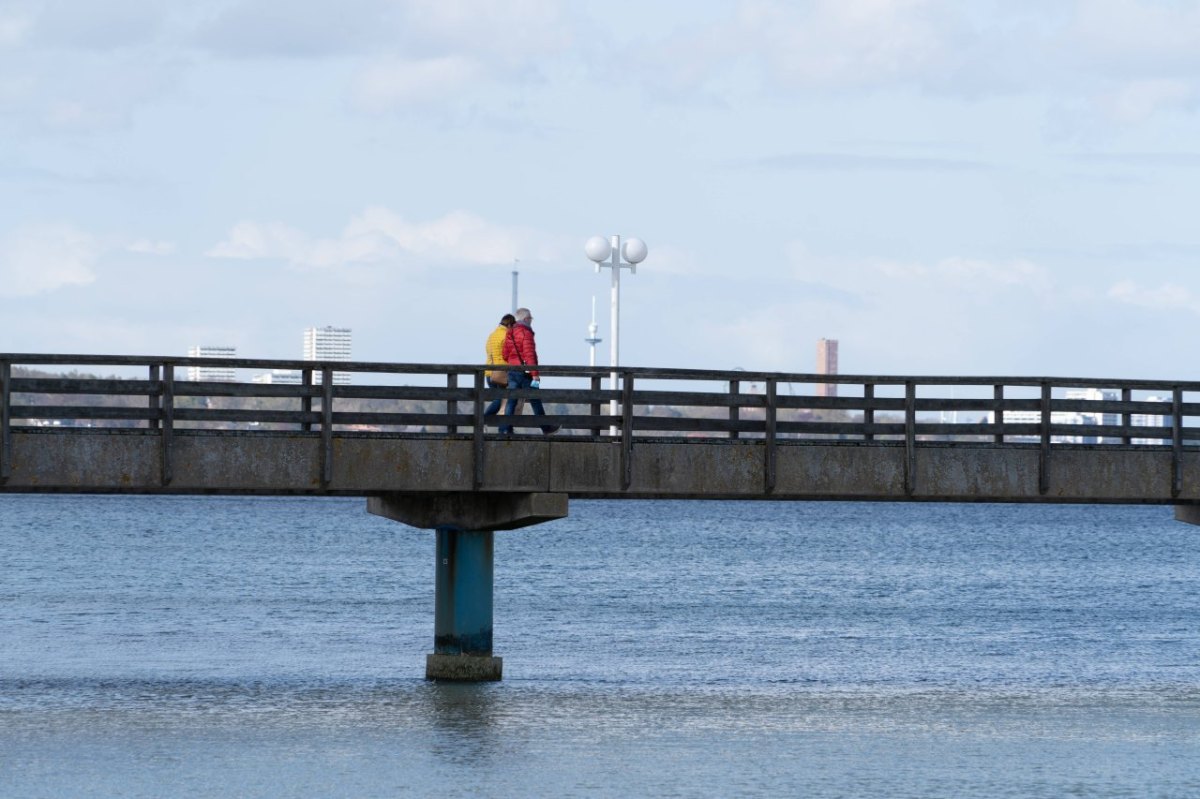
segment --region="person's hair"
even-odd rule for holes
[[[515,317],[511,314],[506,313],[501,319],[499,324],[505,326],[512,326],[516,321]]]
[[[521,322],[526,321],[533,316],[528,308],[519,308],[515,313],[516,320]]]

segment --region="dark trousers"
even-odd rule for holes
[[[510,390],[528,388],[532,385],[532,377],[528,373],[516,371],[510,371],[508,375],[509,381],[508,387]],[[537,399],[530,399],[529,403],[535,415],[546,415],[542,402]],[[505,415],[511,416],[515,414],[518,398],[509,398],[506,404]],[[513,433],[512,425],[500,425],[499,432],[507,434]],[[543,427],[544,432],[548,429]]]

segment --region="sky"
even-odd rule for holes
[[[582,246],[593,235],[642,238],[650,252],[635,274],[621,273],[620,363],[633,366],[812,372],[819,337],[839,339],[841,372],[868,375],[972,375],[1200,379],[1195,335],[1200,326],[1200,3],[1187,0],[697,0],[689,3],[610,0],[0,0],[0,352],[182,356],[193,345],[235,346],[243,358],[300,358],[305,327],[352,327],[355,361],[480,364],[484,339],[511,304],[512,270],[519,271],[519,302],[532,310],[543,364],[586,365],[593,299],[601,339],[596,362],[609,359],[611,273],[596,273]]]

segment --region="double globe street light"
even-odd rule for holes
[[[596,273],[600,271],[601,267],[607,267],[612,270],[611,293],[611,315],[610,364],[613,370],[610,374],[610,391],[616,391],[618,379],[616,368],[619,362],[620,278],[621,269],[628,268],[632,274],[636,274],[636,266],[644,260],[648,254],[647,244],[639,238],[629,238],[622,244],[620,235],[614,235],[607,239],[601,236],[594,236],[588,239],[584,246],[586,256],[595,264]],[[617,400],[610,400],[610,415],[616,416],[617,411]],[[615,427],[611,427],[609,433],[615,435]]]

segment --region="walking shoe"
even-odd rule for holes
[[[561,429],[561,425],[554,425],[552,426],[547,426],[542,428],[543,433],[546,435],[551,435],[557,433]]]

